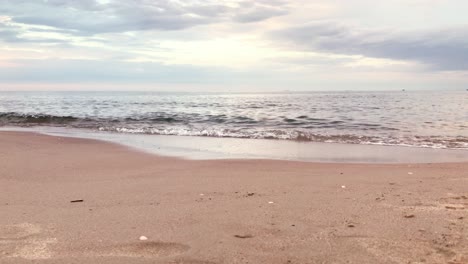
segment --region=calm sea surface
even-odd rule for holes
[[[302,93],[260,94],[212,94],[137,92],[0,92],[0,126],[53,126],[81,128],[124,133],[134,133],[168,135],[274,139],[304,141],[415,146],[422,147],[468,149],[468,92],[434,92],[324,92]]]

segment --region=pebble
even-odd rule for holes
[[[145,236],[140,236],[139,239],[141,241],[145,241],[149,239]]]

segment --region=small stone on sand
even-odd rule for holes
[[[145,241],[149,239],[145,236],[140,236],[139,239],[141,241]]]
[[[239,238],[245,239],[246,238],[253,238],[253,236],[249,234],[247,235],[234,235],[234,237]]]

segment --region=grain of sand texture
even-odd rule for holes
[[[32,133],[0,132],[0,263],[269,263],[468,263],[468,163],[422,164],[325,164],[287,161],[245,160],[192,161],[146,154],[113,144],[90,140],[46,136]],[[145,236],[148,240],[139,240],[140,236]]]

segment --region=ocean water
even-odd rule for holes
[[[43,126],[50,127],[67,127],[100,131],[142,134],[267,139],[319,142],[411,146],[433,148],[468,149],[468,91],[452,92],[328,92],[249,94],[130,92],[0,92],[0,126],[27,127]]]

